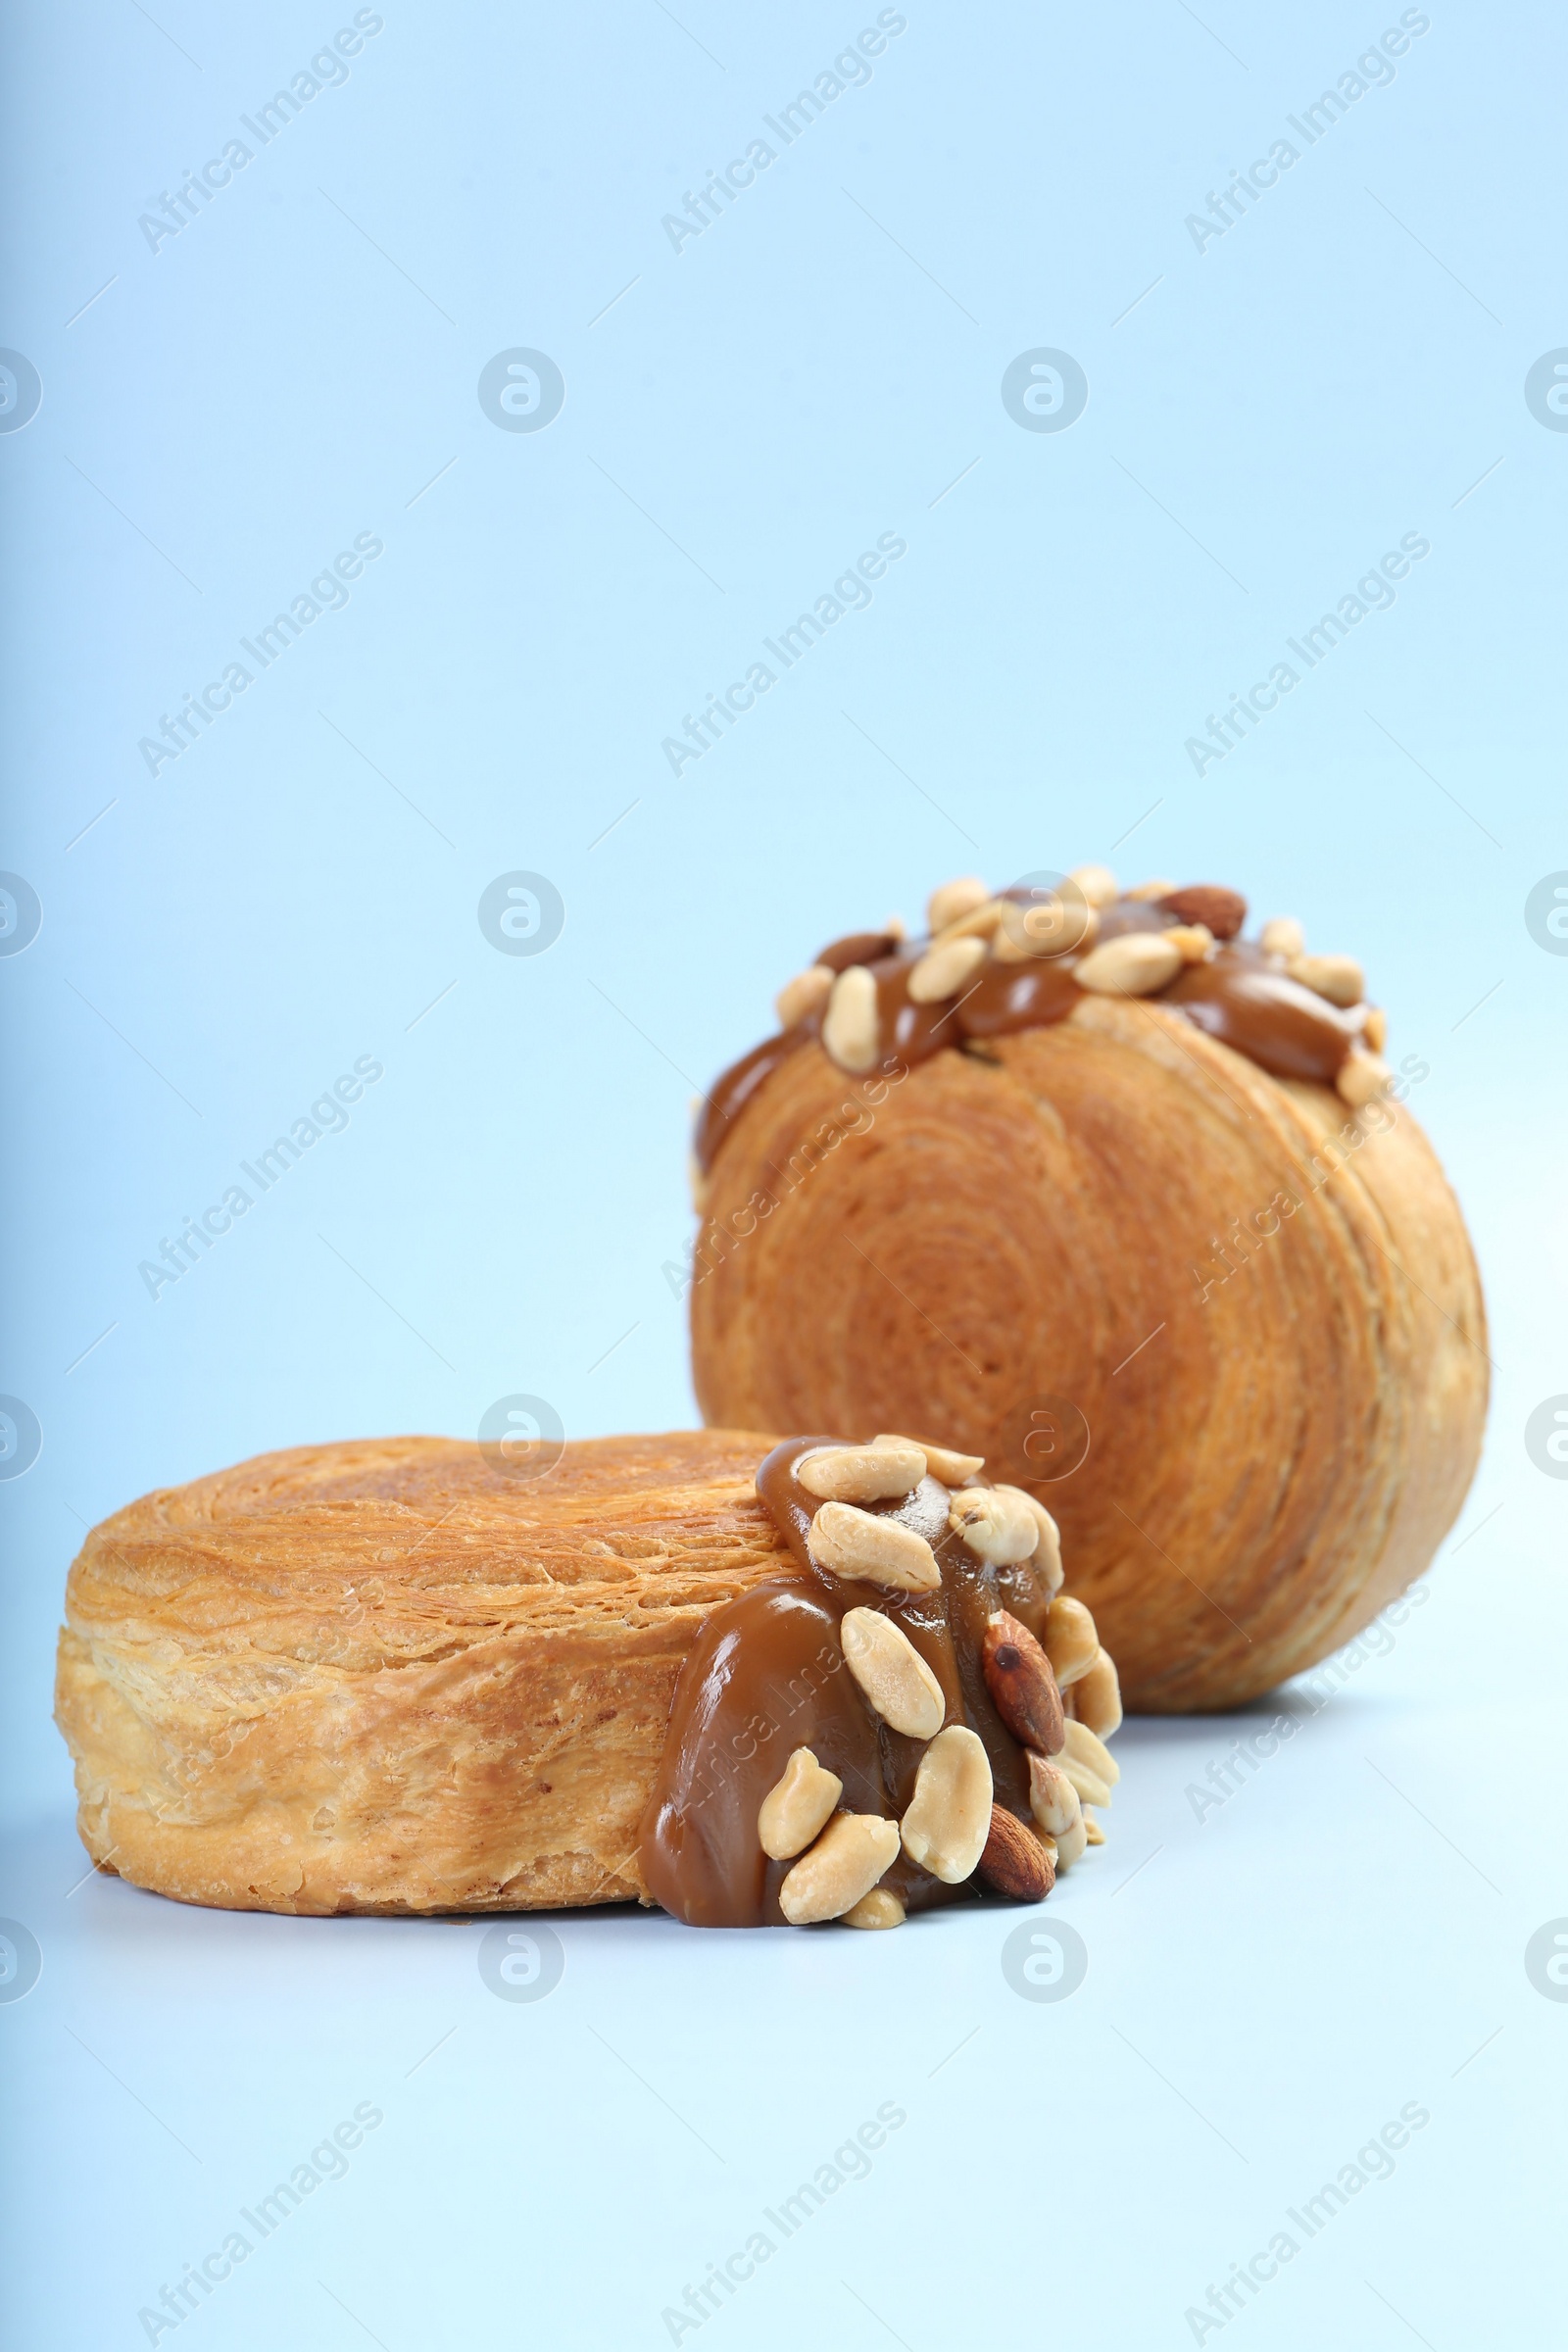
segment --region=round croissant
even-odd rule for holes
[[[707,1419],[735,1426],[943,1434],[987,1459],[989,1476],[1030,1489],[1059,1521],[1080,1592],[1115,1656],[1129,1705],[1154,1711],[1226,1707],[1265,1690],[1347,1641],[1426,1567],[1462,1502],[1480,1449],[1489,1363],[1480,1287],[1461,1215],[1429,1145],[1396,1089],[1354,1111],[1329,1086],[1277,1078],[1160,1003],[1086,994],[1067,1018],[867,1079],[835,1064],[813,1035],[776,1060],[737,1109],[711,1159],[691,1298],[694,1382]]]

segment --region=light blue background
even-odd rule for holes
[[[7,524],[4,864],[39,892],[43,931],[0,971],[10,1050],[7,1322],[0,1381],[41,1419],[42,1457],[0,1496],[6,1539],[3,1748],[17,1833],[0,1901],[43,1945],[41,1984],[0,2019],[18,2085],[8,2145],[15,2341],[77,2348],[145,2342],[135,2313],[361,2100],[386,2125],[189,2325],[220,2346],[669,2341],[659,2313],[886,2099],[909,2116],[885,2152],[710,2325],[734,2345],[1193,2341],[1183,2314],[1408,2100],[1433,2120],[1239,2323],[1262,2346],[1545,2341],[1568,2015],[1526,1983],[1525,1938],[1567,1907],[1560,1734],[1563,1490],[1525,1456],[1526,1414],[1567,1384],[1559,1101],[1567,967],[1525,931],[1527,892],[1567,862],[1560,730],[1567,442],[1526,410],[1526,369],[1568,338],[1560,267],[1562,21],[1451,7],[1227,235],[1198,253],[1183,220],[1398,19],[1397,8],[927,9],[706,234],[674,253],[660,220],[839,54],[874,9],[406,7],[181,234],[150,252],[137,217],[292,76],[353,12],[109,1],[8,15],[6,342],[39,368],[43,407],[0,447]],[[687,1098],[764,1030],[772,992],[828,936],[920,904],[936,880],[1107,858],[1124,872],[1224,879],[1364,960],[1478,1236],[1498,1364],[1489,1456],[1426,1608],[1242,1794],[1199,1825],[1183,1792],[1240,1726],[1129,1726],[1109,1845],[1054,1897],[1090,1943],[1089,1981],[1059,2007],[1021,2002],[1000,1975],[996,1916],[945,1916],[897,1938],[695,1936],[652,1918],[565,1919],[564,1984],[538,2007],[494,2001],[473,1964],[479,1929],[203,1916],[81,1875],[48,1689],[64,1571],[85,1526],[141,1492],[272,1446],[385,1429],[470,1433],[502,1394],[549,1397],[571,1436],[690,1421],[680,1300]],[[385,1067],[352,1116],[156,1303],[135,1269],[362,1054]],[[1239,750],[1199,779],[1183,744],[1409,531],[1433,552]],[[675,779],[660,744],[886,531],[909,552],[720,745]],[[386,552],[178,761],[150,776],[136,744],[363,531]],[[500,956],[475,921],[484,886],[516,867],[552,877],[567,923],[547,955]],[[1070,431],[1024,433],[1001,406],[1003,368],[1037,345],[1073,353],[1092,390]],[[544,432],[499,432],[475,398],[484,363],[514,345],[553,356],[567,399]]]

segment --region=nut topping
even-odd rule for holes
[[[976,876],[957,878],[932,892],[926,909],[928,926],[933,937],[957,920],[976,911],[990,902],[991,894],[986,884]]]
[[[785,984],[775,1000],[775,1009],[781,1028],[788,1029],[825,1006],[831,993],[836,975],[828,965],[816,964],[808,967]]]
[[[1296,917],[1283,916],[1269,919],[1262,927],[1259,937],[1260,944],[1265,952],[1292,959],[1303,954],[1305,941],[1303,928]]]
[[[1007,1488],[1007,1493],[1020,1494],[1033,1515],[1039,1531],[1039,1540],[1031,1563],[1039,1580],[1053,1597],[1059,1591],[1063,1581],[1063,1569],[1058,1529],[1053,1516],[1039,1500],[1025,1490]]]
[[[899,1850],[899,1825],[874,1815],[843,1813],[836,1815],[816,1842],[790,1870],[779,1888],[779,1902],[788,1923],[803,1926],[840,1917],[860,1902],[895,1860]]]
[[[930,1740],[941,1730],[946,1711],[946,1697],[939,1680],[898,1624],[877,1610],[861,1606],[846,1612],[840,1627],[840,1640],[851,1674],[877,1715],[897,1732],[913,1739]]]
[[[1159,903],[1164,909],[1176,915],[1183,925],[1204,925],[1216,940],[1230,940],[1240,933],[1248,911],[1246,900],[1238,893],[1222,886],[1199,884],[1160,893]]]
[[[1050,1603],[1043,1640],[1059,1690],[1064,1690],[1092,1668],[1098,1658],[1100,1645],[1093,1618],[1087,1607],[1076,1599],[1060,1594]]]
[[[906,1440],[895,1446],[821,1447],[801,1456],[795,1464],[795,1477],[808,1493],[820,1499],[862,1503],[908,1495],[927,1473],[927,1459],[921,1449]]]
[[[906,1915],[903,1901],[890,1889],[879,1886],[874,1887],[848,1911],[841,1915],[840,1924],[857,1929],[885,1930],[904,1924]]]
[[[1103,1806],[1111,1802],[1111,1790],[1120,1779],[1119,1768],[1102,1742],[1083,1722],[1069,1719],[1065,1725],[1065,1744],[1057,1760],[1061,1770],[1073,1784],[1082,1801]]]
[[[971,936],[942,941],[922,954],[907,973],[906,988],[910,1001],[920,1004],[940,1003],[958,995],[987,957],[986,940]]]
[[[1089,1840],[1087,1822],[1081,1814],[1074,1824],[1056,1839],[1056,1854],[1055,1865],[1058,1876],[1081,1858]]]
[[[1352,1046],[1335,1080],[1336,1091],[1352,1109],[1360,1109],[1385,1092],[1395,1075],[1388,1063],[1377,1054]]]
[[[1183,969],[1183,954],[1167,932],[1125,932],[1100,944],[1074,967],[1073,978],[1090,993],[1126,997],[1149,997],[1164,987]]]
[[[1041,1530],[1026,1497],[1019,1490],[1007,1487],[962,1489],[952,1496],[949,1525],[978,1558],[990,1565],[1013,1564],[1032,1558],[1041,1540]]]
[[[1005,1727],[1022,1745],[1049,1757],[1061,1749],[1065,1739],[1064,1720],[1060,1697],[1049,1658],[1032,1633],[1007,1611],[1000,1611],[991,1617],[982,1642],[981,1661],[988,1691]]]
[[[1111,905],[1117,897],[1117,884],[1114,874],[1102,864],[1087,864],[1071,870],[1068,879],[1076,885],[1089,905],[1098,908]]]
[[[1004,1807],[993,1804],[990,1829],[978,1865],[980,1876],[999,1892],[1018,1900],[1038,1901],[1050,1893],[1054,1882],[1054,1866],[1046,1846],[1034,1832]]]
[[[1004,903],[1000,899],[989,898],[969,912],[949,921],[937,936],[938,944],[964,937],[977,936],[990,940],[997,931],[1002,921]]]
[[[1092,947],[1098,934],[1100,917],[1097,906],[1072,883],[1060,892],[1042,890],[1028,900],[1004,899],[1001,921],[993,941],[993,951],[1000,961],[1011,962],[1053,957]]]
[[[1108,1740],[1120,1727],[1123,1717],[1117,1671],[1110,1656],[1102,1646],[1092,1667],[1073,1686],[1075,1717],[1102,1740]]]
[[[957,1487],[978,1474],[984,1467],[984,1457],[960,1453],[925,1441],[880,1434],[871,1442],[876,1447],[912,1446],[923,1452],[928,1473],[950,1487]]]
[[[1169,942],[1179,948],[1185,963],[1200,963],[1210,959],[1215,950],[1215,937],[1203,923],[1172,925],[1161,935]]]
[[[974,1732],[961,1725],[950,1725],[929,1743],[918,1768],[913,1795],[901,1825],[902,1843],[910,1860],[946,1884],[958,1884],[973,1875],[989,1836],[994,1792],[991,1768],[984,1746]]]
[[[838,973],[834,981],[822,1027],[822,1043],[833,1059],[844,1069],[856,1074],[867,1071],[877,1062],[879,1049],[877,990],[874,976],[865,965],[856,964]]]
[[[929,1542],[888,1516],[874,1515],[849,1503],[833,1500],[824,1503],[813,1517],[807,1543],[812,1562],[844,1578],[867,1580],[897,1591],[929,1592],[939,1589],[942,1576]]]
[[[802,1745],[793,1752],[782,1776],[763,1801],[759,1814],[759,1836],[765,1855],[774,1860],[790,1860],[807,1849],[832,1815],[842,1793],[842,1780],[821,1766],[810,1749]]]
[[[1058,1765],[1032,1751],[1028,1757],[1031,1810],[1041,1830],[1058,1839],[1079,1821],[1081,1810],[1080,1799],[1075,1787]]]
[[[1365,992],[1364,971],[1358,960],[1348,956],[1297,954],[1289,962],[1288,969],[1291,977],[1341,1008],[1349,1008],[1362,1001]]]

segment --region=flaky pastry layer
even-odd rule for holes
[[[476,1445],[416,1437],[288,1449],[144,1498],[93,1529],[70,1573],[57,1674],[57,1720],[74,1757],[80,1835],[95,1862],[140,1886],[193,1903],[295,1913],[493,1911],[647,1898],[635,1852],[680,1664],[706,1616],[778,1568],[783,1546],[752,1485],[768,1436],[713,1430],[574,1443],[547,1478],[524,1481],[492,1468]]]

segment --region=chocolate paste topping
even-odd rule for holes
[[[811,1562],[807,1536],[820,1503],[794,1476],[801,1455],[841,1439],[800,1436],[775,1446],[758,1470],[757,1492],[796,1563],[721,1608],[706,1621],[676,1683],[663,1756],[642,1829],[641,1863],[649,1890],[664,1908],[689,1925],[710,1927],[784,1926],[777,1892],[793,1862],[768,1860],[760,1841],[758,1813],[797,1747],[806,1746],[843,1782],[841,1810],[900,1819],[909,1803],[925,1741],[899,1735],[875,1715],[850,1672],[839,1642],[840,1621],[850,1608],[871,1607],[894,1619],[935,1674],[947,1698],[945,1725],[965,1724],[980,1737],[991,1762],[995,1803],[1031,1822],[1026,1752],[1004,1728],[987,1690],[980,1655],[986,1623],[1002,1608],[1042,1636],[1051,1595],[1031,1566],[988,1567],[947,1527],[950,1490],[930,1475],[904,1500],[863,1506],[908,1525],[931,1544],[942,1574],[941,1589],[927,1593],[895,1592],[875,1584],[841,1579]],[[961,1899],[997,1899],[977,1876],[956,1886],[939,1881],[901,1854],[881,1881],[911,1912]]]
[[[957,1002],[920,1005],[907,997],[907,976],[930,940],[903,942],[886,933],[864,933],[832,942],[814,960],[836,973],[865,963],[876,977],[883,1073],[909,1068],[942,1051],[1064,1020],[1084,998],[1072,975],[1081,956],[1074,951],[1022,962],[986,961]],[[1285,958],[1235,935],[1218,939],[1210,960],[1186,966],[1166,988],[1146,1001],[1177,1010],[1211,1037],[1248,1056],[1274,1076],[1332,1085],[1363,1026],[1364,1008],[1344,1011],[1289,976]],[[820,1036],[821,1014],[813,1013],[758,1047],[716,1079],[700,1117],[694,1147],[699,1168],[709,1171],[729,1126],[784,1058]],[[1238,933],[1246,905],[1236,894],[1202,886],[1153,901],[1120,898],[1101,910],[1094,945],[1133,930],[1161,930],[1192,920],[1191,901],[1222,900]],[[1027,903],[1030,891],[1017,889],[998,894]]]

